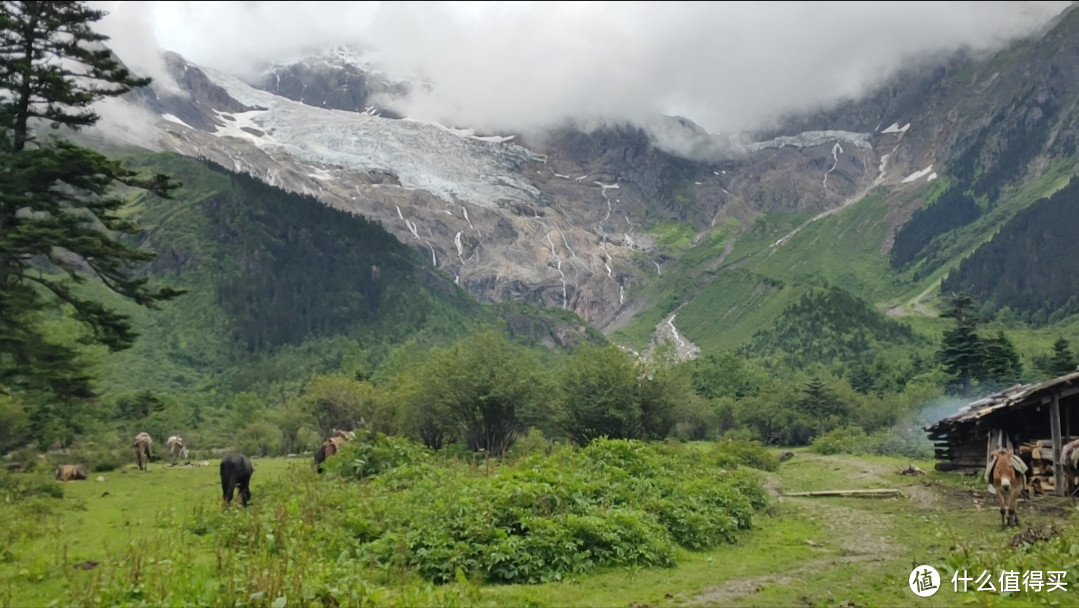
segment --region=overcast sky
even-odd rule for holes
[[[1060,13],[1070,2],[632,2],[94,2],[111,13],[100,25],[121,57],[145,74],[158,75],[152,48],[170,49],[201,65],[250,77],[269,62],[292,60],[312,50],[340,44],[363,45],[375,52],[384,70],[395,79],[423,78],[433,84],[433,94],[414,99],[404,111],[412,117],[486,129],[512,131],[556,123],[566,118],[641,121],[657,113],[686,116],[713,133],[730,133],[758,126],[784,112],[813,107],[860,93],[913,55],[959,48],[991,49],[1014,36],[1030,32]]]

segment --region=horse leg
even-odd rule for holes
[[[996,495],[998,500],[1002,523],[1002,529],[1006,528],[1008,524],[1008,511],[1004,496],[1003,495],[1003,488],[1001,484],[995,485]]]
[[[1017,505],[1018,495],[1021,488],[1015,488],[1010,495],[1010,515],[1012,522],[1015,527],[1019,527],[1020,524],[1017,513]]]

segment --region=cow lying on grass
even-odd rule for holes
[[[78,480],[86,480],[87,476],[84,469],[80,465],[66,464],[62,464],[57,467],[56,474],[56,480],[64,482]]]
[[[251,494],[249,485],[254,468],[249,458],[242,454],[234,452],[226,455],[222,460],[220,466],[220,474],[224,501],[226,508],[231,505],[235,491],[239,490],[241,504],[246,508],[251,498]]]

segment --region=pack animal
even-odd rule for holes
[[[1079,439],[1067,443],[1063,447],[1061,453],[1063,464],[1063,471],[1065,475],[1065,487],[1067,491],[1074,499],[1077,488],[1075,482],[1079,474]]]
[[[355,433],[351,431],[345,431],[338,429],[333,429],[329,438],[321,444],[315,453],[315,459],[316,469],[319,474],[323,472],[323,463],[329,457],[337,454],[344,443],[354,438]]]
[[[999,503],[1002,523],[1002,529],[1011,526],[1019,526],[1019,520],[1017,514],[1017,501],[1018,497],[1025,487],[1025,471],[1019,470],[1013,461],[1014,453],[1012,449],[999,449],[992,453],[994,459],[990,473],[992,483]]]
[[[136,455],[136,461],[139,469],[143,471],[148,470],[148,464],[152,455],[152,439],[149,434],[142,432],[137,435],[134,444]]]
[[[178,435],[174,435],[169,437],[166,443],[169,454],[174,462],[178,459],[186,460],[188,457],[188,451],[185,445],[184,439]]]
[[[84,469],[80,465],[62,464],[57,467],[56,474],[56,480],[65,482],[70,481],[88,479]]]
[[[251,499],[250,482],[254,469],[252,462],[248,457],[236,452],[232,452],[223,457],[220,466],[220,473],[224,504],[226,508],[231,505],[236,491],[239,491],[241,504],[246,508]]]

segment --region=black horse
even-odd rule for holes
[[[230,505],[233,499],[235,490],[239,489],[241,504],[246,508],[251,498],[249,483],[254,470],[253,465],[248,457],[242,454],[234,452],[223,457],[220,466],[220,472],[223,495],[226,507]]]

